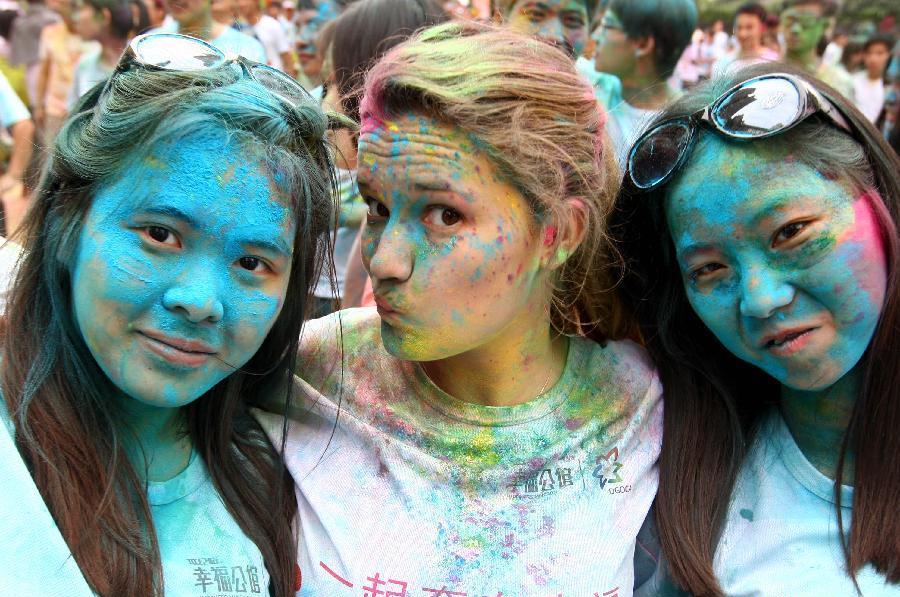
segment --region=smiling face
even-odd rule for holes
[[[561,48],[574,58],[582,54],[588,37],[589,16],[584,0],[517,0],[511,9],[508,18],[509,27],[516,31],[543,39]]]
[[[364,120],[359,141],[358,176],[359,190],[369,205],[368,223],[362,237],[363,262],[370,274],[382,322],[382,337],[387,350],[401,359],[428,361],[454,356],[478,348],[519,324],[533,325],[547,310],[549,290],[542,260],[546,256],[539,226],[522,194],[501,176],[491,161],[477,147],[477,142],[459,128],[410,112],[387,122]]]
[[[764,32],[764,24],[756,14],[743,13],[736,16],[734,27],[734,33],[740,45],[742,53],[746,55],[752,54],[758,51],[761,46]]]
[[[230,145],[223,135],[178,140],[155,148],[149,153],[135,158],[109,185],[102,187],[94,199],[82,229],[72,269],[73,302],[76,322],[93,356],[110,380],[125,394],[150,406],[175,407],[190,403],[248,361],[259,348],[281,310],[289,278],[294,227],[292,212],[279,198],[251,148]]]
[[[885,297],[887,276],[886,257],[872,204],[880,198],[853,197],[845,187],[770,147],[729,144],[715,137],[705,137],[697,147],[688,166],[672,186],[666,204],[668,224],[683,276],[686,294],[695,312],[728,350],[795,390],[820,390],[831,386],[857,364],[872,338]]]

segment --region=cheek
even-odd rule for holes
[[[277,319],[281,311],[285,290],[279,284],[267,291],[259,290],[254,291],[238,290],[228,301],[229,312],[233,315],[229,318],[229,325],[234,348],[243,358],[247,359],[258,350]]]
[[[369,271],[370,262],[376,251],[380,235],[372,226],[366,225],[363,229],[360,240],[360,249],[361,255],[365,269]]]
[[[685,281],[685,291],[690,304],[697,316],[716,338],[732,352],[739,352],[741,343],[740,327],[738,317],[739,309],[737,295],[732,287],[724,283],[715,288],[701,292]]]

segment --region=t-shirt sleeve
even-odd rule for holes
[[[0,72],[0,122],[5,127],[9,127],[16,123],[30,118],[30,113],[22,101],[15,92],[6,77]]]

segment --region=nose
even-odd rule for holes
[[[163,305],[167,310],[180,313],[192,323],[211,322],[218,322],[224,317],[224,306],[220,299],[219,286],[210,267],[207,263],[206,266],[192,268],[182,273],[163,295]]]
[[[743,316],[758,318],[767,318],[780,309],[792,303],[795,296],[794,288],[774,272],[765,268],[750,268],[742,278],[741,283],[741,290],[740,311]]]
[[[364,235],[362,249],[364,256],[368,256],[368,271],[373,280],[390,280],[401,282],[408,280],[412,273],[414,266],[414,254],[410,232],[398,225],[389,225],[378,235],[371,227],[367,227]]]

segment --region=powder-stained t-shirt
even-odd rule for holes
[[[268,597],[269,577],[260,550],[243,532],[226,508],[212,482],[203,459],[194,452],[186,469],[175,477],[165,482],[149,482],[148,497],[159,544],[164,578],[166,597]]]
[[[715,556],[714,569],[725,594],[729,596],[754,597],[846,597],[858,594],[846,572],[838,531],[833,481],[816,469],[804,456],[778,411],[773,410],[762,425],[737,481],[723,532]],[[856,576],[864,597],[900,597],[900,585],[886,585],[884,577],[867,565]],[[679,595],[661,571],[636,593],[642,597]],[[842,486],[842,518],[848,531],[852,514],[853,487]]]
[[[657,489],[656,463],[661,441],[661,387],[644,350],[630,342],[609,342],[604,346],[582,338],[572,338],[562,379],[539,397],[517,406],[493,407],[458,401],[434,386],[418,363],[392,358],[382,346],[379,317],[374,309],[353,309],[308,323],[302,340],[300,393],[306,396],[293,414],[284,457],[297,485],[301,543],[302,596],[465,597],[627,597],[632,594],[635,539]],[[281,418],[257,411],[256,415],[279,447]],[[341,320],[342,352],[337,324]]]

